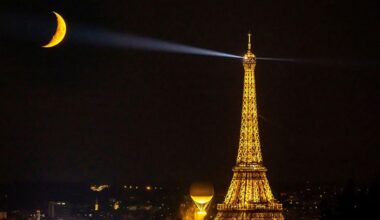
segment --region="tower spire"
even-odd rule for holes
[[[248,51],[252,50],[251,49],[251,33],[249,30],[248,35]]]

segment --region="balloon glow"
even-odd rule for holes
[[[56,31],[49,43],[41,47],[48,48],[50,48],[55,46],[59,44],[64,38],[66,34],[66,24],[63,18],[58,13],[54,12],[53,13],[55,14],[57,21],[57,26]]]
[[[214,194],[214,190],[212,185],[208,183],[195,183],[191,185],[190,190],[190,195],[192,199],[197,207],[198,211],[195,214],[199,219],[203,219],[207,214],[207,209],[212,199]]]

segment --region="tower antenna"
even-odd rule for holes
[[[251,31],[249,31],[248,34],[248,51],[252,50],[251,49]]]

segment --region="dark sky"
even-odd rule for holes
[[[13,1],[1,1],[2,30],[0,34],[0,151],[0,182],[7,183],[18,181],[66,181],[145,183],[149,182],[188,183],[196,179],[207,179],[217,184],[227,184],[230,180],[238,146],[242,94],[243,70],[241,60],[233,59],[130,50],[90,46],[73,40],[74,31],[70,28],[77,25],[96,27],[122,33],[131,33],[236,54],[243,54],[246,50],[246,33],[250,28],[253,33],[254,52],[257,56],[311,59],[321,59],[312,63],[294,63],[258,61],[256,71],[260,130],[264,161],[269,170],[268,176],[273,183],[291,183],[309,180],[316,183],[343,181],[351,177],[367,182],[380,171],[379,148],[379,85],[380,75],[378,68],[379,25],[375,19],[377,3],[365,1],[279,1],[262,0],[238,1],[57,1]],[[69,30],[66,40],[58,47],[46,50],[39,47],[49,40],[49,33],[55,29],[52,9],[65,16]],[[51,26],[35,28],[34,20],[47,21]]]

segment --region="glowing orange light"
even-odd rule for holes
[[[96,199],[94,210],[97,211],[99,210],[99,205],[97,200]]]
[[[113,206],[114,210],[118,210],[120,208],[120,204],[119,201],[116,201]]]
[[[107,188],[109,188],[109,185],[102,185],[96,186],[98,185],[93,185],[91,186],[90,187],[90,188],[92,191],[99,192]]]
[[[214,189],[212,185],[212,184],[207,183],[203,183],[197,182],[198,183],[193,183],[190,188],[190,195],[196,206],[198,210],[196,211],[195,215],[196,219],[204,219],[204,218],[207,214],[207,209],[211,200],[212,200],[214,193]]]

